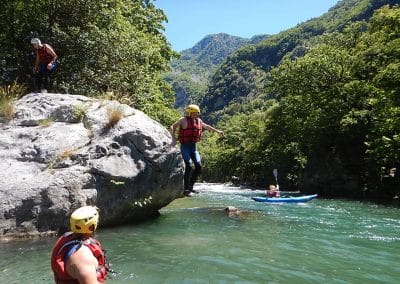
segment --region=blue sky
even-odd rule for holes
[[[164,23],[165,33],[174,50],[179,51],[193,47],[199,41],[207,35],[220,33],[224,33],[245,38],[250,38],[255,35],[264,34],[275,34],[315,17],[319,17],[340,1],[337,0],[223,0],[153,0],[156,7],[162,9],[168,17],[168,23]]]

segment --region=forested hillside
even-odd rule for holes
[[[15,83],[26,87],[28,91],[32,89],[33,50],[30,44],[31,37],[39,37],[43,42],[52,45],[60,59],[60,66],[54,75],[53,87],[50,91],[95,96],[101,96],[106,91],[113,94],[112,98],[120,100],[144,111],[167,126],[176,118],[177,114],[172,108],[174,99],[170,88],[165,82],[161,74],[169,69],[169,60],[177,55],[171,48],[163,34],[163,23],[166,18],[163,12],[155,7],[151,1],[137,0],[116,0],[112,1],[92,0],[83,1],[73,0],[48,1],[44,0],[27,1],[19,0],[0,1],[0,86],[6,86]]]
[[[210,78],[217,66],[236,50],[242,46],[251,44],[255,44],[266,38],[266,35],[259,35],[249,39],[242,38],[221,33],[219,34],[209,35],[199,41],[196,45],[189,49],[182,51],[179,58],[171,61],[172,70],[166,74],[165,79],[171,84],[175,94],[175,107],[180,108],[189,103],[198,103],[204,94]]]
[[[201,103],[203,111],[203,116],[207,117],[209,121],[216,122],[222,116],[225,111],[229,111],[229,107],[231,103],[241,103],[248,98],[251,99],[256,95],[262,95],[264,87],[262,77],[273,67],[278,65],[284,56],[290,53],[292,57],[298,57],[304,55],[308,47],[310,41],[317,36],[326,33],[337,31],[341,31],[351,23],[360,20],[368,20],[376,9],[386,4],[392,5],[399,4],[400,0],[343,0],[333,7],[326,13],[320,17],[312,19],[280,33],[270,37],[256,45],[246,46],[240,49],[231,56],[220,66],[213,76]]]
[[[226,138],[222,139],[212,136],[203,145],[205,169],[202,176],[207,180],[228,181],[235,175],[240,181],[263,186],[273,181],[272,168],[278,168],[280,172],[280,183],[284,188],[299,189],[305,192],[317,192],[325,196],[368,197],[390,199],[400,195],[399,176],[388,176],[390,168],[399,168],[400,154],[400,7],[391,5],[399,1],[348,1],[340,2],[323,16],[271,37],[257,45],[241,48],[221,65],[214,76],[202,103],[206,121],[219,122],[218,127],[226,131]]]
[[[248,40],[221,34],[206,37],[190,50],[182,52],[181,56],[172,50],[163,33],[164,13],[147,0],[80,1],[76,0],[36,1],[11,0],[0,2],[0,118],[13,119],[12,101],[32,89],[32,74],[33,60],[30,39],[36,37],[53,46],[60,58],[60,66],[53,76],[53,92],[77,94],[115,99],[140,109],[168,127],[180,114],[174,109],[174,89],[178,97],[175,106],[180,107],[189,102],[200,103],[204,120],[225,131],[227,137],[205,136],[200,146],[204,162],[202,178],[208,181],[228,182],[234,177],[241,182],[262,186],[273,182],[272,169],[279,168],[279,184],[284,188],[320,193],[324,196],[369,197],[389,199],[400,195],[399,173],[393,176],[393,169],[400,167],[400,15],[399,0],[342,0],[321,17],[315,18],[273,36],[259,36]]]

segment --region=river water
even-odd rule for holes
[[[400,212],[398,208],[354,201],[317,199],[301,204],[269,204],[252,201],[251,196],[260,196],[264,193],[216,184],[199,184],[195,186],[201,193],[192,198],[178,199],[162,210],[160,217],[141,224],[100,230],[97,236],[107,250],[107,256],[117,274],[112,275],[106,283],[379,283],[400,283]],[[50,252],[56,239],[0,244],[0,283],[53,283],[49,264]],[[240,208],[243,214],[238,216],[227,216],[223,209],[228,205]]]

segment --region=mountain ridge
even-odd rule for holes
[[[199,98],[204,93],[210,77],[213,73],[218,65],[222,63],[229,56],[242,46],[252,44],[257,44],[270,35],[256,35],[250,38],[244,38],[223,33],[215,34],[207,35],[192,47],[181,52],[179,58],[171,61],[171,71],[165,75],[165,79],[170,83],[175,94],[175,108],[181,108],[190,103],[199,103]]]
[[[372,15],[375,10],[384,5],[394,5],[400,2],[396,0],[342,0],[319,17],[313,18],[265,39],[257,44],[250,46],[243,46],[230,55],[219,67],[213,75],[207,87],[207,91],[201,99],[200,105],[203,110],[203,117],[214,123],[222,116],[224,108],[231,102],[237,102],[245,100],[247,96],[254,97],[254,89],[262,90],[264,86],[257,86],[253,83],[261,81],[255,77],[266,76],[266,75],[271,68],[277,66],[285,55],[292,54],[298,57],[304,55],[307,49],[307,43],[314,38],[328,32],[342,31],[349,24],[357,21],[368,20]]]
[[[219,33],[217,34],[213,34],[207,35],[199,41],[192,47],[181,52],[181,56],[180,60],[184,61],[187,60],[192,60],[198,64],[203,67],[209,67],[209,65],[216,65],[221,63],[224,59],[235,51],[242,46],[250,44],[256,44],[270,35],[261,35],[253,36],[251,39],[230,35],[226,33]]]

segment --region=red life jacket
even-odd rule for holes
[[[187,121],[187,128],[185,129],[180,128],[178,138],[180,143],[182,144],[194,142],[198,142],[200,140],[202,133],[202,126],[201,119],[197,118],[192,119],[188,117],[186,117]]]
[[[42,63],[46,65],[52,61],[53,60],[53,56],[49,53],[47,49],[46,44],[42,45],[44,46],[38,48],[37,51],[39,58],[40,63]]]
[[[107,265],[104,252],[100,244],[96,239],[92,238],[83,239],[78,235],[71,232],[67,232],[61,237],[57,241],[53,249],[51,259],[51,267],[53,271],[54,275],[55,282],[58,284],[79,284],[78,280],[71,277],[68,273],[65,266],[67,259],[83,245],[87,246],[91,251],[97,260],[99,265],[96,270],[97,274],[97,279],[101,284],[106,280],[107,276]]]
[[[278,197],[278,192],[277,191],[273,191],[273,192],[269,190],[267,192],[267,197],[270,198]]]

